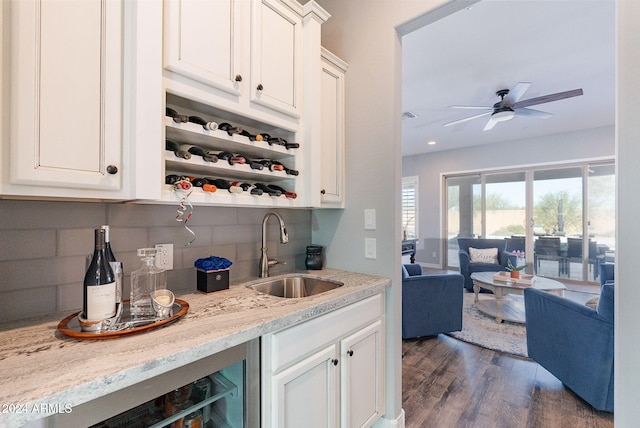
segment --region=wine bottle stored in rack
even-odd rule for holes
[[[189,119],[187,115],[180,114],[176,111],[168,107],[166,107],[166,115],[172,117],[175,123],[185,123],[189,121]]]
[[[286,190],[282,187],[274,184],[268,184],[267,186],[272,189],[278,191],[287,198],[290,199],[296,199],[297,197],[297,193],[288,191]]]
[[[253,184],[245,182],[233,182],[232,184],[234,185],[242,188],[244,192],[248,192],[252,195],[258,196],[264,194],[263,190],[260,189],[256,187]]]
[[[188,121],[202,126],[204,128],[203,129],[212,131],[218,129],[218,124],[215,122],[211,121],[207,121],[204,119],[198,116],[188,116]]]
[[[240,186],[234,185],[230,181],[223,179],[219,178],[205,177],[208,183],[215,185],[218,189],[224,189],[231,193],[241,193],[244,191]]]
[[[235,134],[239,134],[243,132],[243,129],[239,126],[233,126],[230,124],[225,122],[223,123],[218,124],[218,129],[223,130],[221,131],[226,131],[229,136],[231,136]]]
[[[180,146],[175,142],[167,139],[166,141],[165,139],[165,149],[174,152],[175,156],[178,157],[185,159],[190,159],[192,154],[187,151],[180,149]]]
[[[179,144],[179,149],[198,156],[202,157],[205,161],[209,162],[214,163],[218,161],[218,157],[216,155],[209,153],[204,149],[198,146],[190,144]]]

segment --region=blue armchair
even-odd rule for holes
[[[491,272],[506,271],[507,262],[510,257],[506,250],[507,240],[503,239],[462,238],[458,238],[460,272],[464,277],[464,286],[468,291],[473,291],[473,282],[470,275],[475,272]],[[469,251],[469,247],[480,249],[497,248],[498,264],[490,263],[482,263],[476,262],[472,263]],[[515,255],[514,259],[511,263],[515,263]]]
[[[525,289],[524,293],[528,355],[555,376],[565,385],[597,410],[613,412],[614,392],[614,283],[609,283],[601,286],[601,294],[596,310],[565,298],[532,288]]]
[[[610,282],[614,282],[614,277],[615,263],[604,263],[599,265],[600,275],[600,284],[603,285]]]
[[[448,332],[460,331],[462,327],[463,283],[464,279],[462,275],[456,273],[450,274],[431,274],[423,275],[420,265],[414,264],[403,265],[402,296],[402,338],[404,339],[435,335]]]

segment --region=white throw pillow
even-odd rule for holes
[[[472,263],[482,263],[499,264],[497,256],[498,254],[498,248],[492,248],[480,249],[469,247],[470,261]]]

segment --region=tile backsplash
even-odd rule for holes
[[[174,247],[174,268],[168,274],[168,287],[174,291],[196,291],[196,272],[193,264],[196,259],[213,255],[227,258],[233,262],[230,272],[231,284],[258,277],[258,263],[260,255],[262,218],[271,209],[195,206],[188,227],[196,233],[196,239],[191,245],[185,246],[192,236],[177,219],[177,206],[148,204],[26,201],[0,200],[0,322],[61,311],[79,310],[82,305],[82,286],[86,256],[93,251],[93,230],[103,224],[110,224],[112,248],[118,260],[123,262],[125,271],[124,296],[128,297],[131,271],[138,269],[140,262],[136,254],[137,249],[161,243],[172,243]],[[284,218],[291,241],[286,245],[279,244],[277,221],[273,218],[268,221],[267,232],[269,256],[288,263],[271,268],[273,274],[304,268],[306,246],[311,244],[311,210],[299,209],[274,209]]]

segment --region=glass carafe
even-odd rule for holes
[[[142,263],[141,268],[131,273],[131,286],[130,311],[132,319],[138,319],[151,318],[155,317],[155,312],[152,306],[151,299],[151,292],[160,289],[166,289],[166,271],[160,269],[155,266],[155,258],[157,251],[155,248],[142,248],[137,251],[138,256],[141,257]]]

